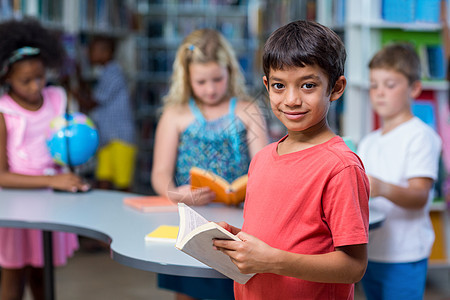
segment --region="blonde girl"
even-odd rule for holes
[[[258,107],[247,94],[245,88],[245,80],[233,50],[227,41],[219,32],[209,29],[201,29],[193,32],[185,38],[178,50],[174,64],[170,89],[164,100],[163,112],[156,130],[152,176],[153,189],[159,194],[167,196],[175,202],[182,202],[192,205],[204,205],[214,200],[215,194],[207,188],[191,191],[189,183],[189,169],[194,166],[214,172],[229,181],[247,173],[250,161],[257,151],[263,148],[268,142],[265,122]],[[222,299],[233,298],[232,281],[227,279],[208,279],[160,275],[159,286],[176,291],[178,299],[206,298],[211,299]]]

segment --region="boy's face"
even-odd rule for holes
[[[112,52],[106,44],[102,42],[96,41],[91,44],[89,48],[89,57],[90,63],[94,65],[99,64],[103,64],[107,62],[112,59]]]
[[[411,100],[419,95],[421,90],[420,81],[410,84],[406,76],[399,72],[392,70],[378,68],[378,69],[370,69],[370,87],[369,91],[371,104],[375,112],[384,120],[388,120],[404,114],[411,114]]]
[[[338,81],[337,85],[342,84],[342,89],[337,92],[333,89],[330,94],[328,90],[328,78],[322,69],[315,65],[311,66],[307,65],[304,67],[293,67],[282,70],[272,70],[271,68],[269,78],[264,75],[263,80],[269,95],[272,110],[275,115],[286,127],[291,132],[312,132],[323,127],[326,123],[327,114],[331,101],[337,100],[342,94],[345,88],[345,77],[341,76]]]

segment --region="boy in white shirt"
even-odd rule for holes
[[[382,49],[373,57],[369,64],[370,72],[370,99],[373,109],[382,121],[382,127],[367,135],[358,146],[358,153],[364,164],[369,177],[371,193],[371,205],[386,214],[386,218],[382,226],[369,234],[368,268],[362,282],[367,299],[422,299],[425,287],[428,259],[434,240],[434,233],[429,214],[429,207],[433,197],[432,192],[433,182],[437,179],[441,140],[434,130],[412,114],[411,105],[414,98],[418,97],[421,91],[420,71],[420,61],[412,46],[405,44],[393,44]]]

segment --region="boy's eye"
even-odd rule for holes
[[[309,89],[311,89],[315,87],[316,85],[313,83],[306,83],[302,85],[302,88]]]
[[[284,87],[284,85],[280,83],[275,83],[271,85],[273,86],[272,87],[276,89],[277,90],[283,89]]]
[[[396,82],[392,81],[387,81],[389,82],[385,82],[387,83],[385,84],[387,88],[394,88],[396,86]]]

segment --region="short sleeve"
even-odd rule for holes
[[[438,175],[439,162],[439,158],[441,150],[441,141],[438,135],[430,129],[427,133],[426,131],[417,134],[415,138],[410,143],[406,159],[408,162],[405,174],[407,179],[418,177],[427,177],[436,180]]]
[[[335,247],[368,243],[369,213],[368,203],[370,190],[368,179],[363,168],[355,165],[351,165],[342,170],[329,181],[323,195],[323,202],[324,218],[330,229]]]
[[[113,99],[122,95],[121,91],[126,90],[126,83],[122,72],[120,68],[114,63],[104,69],[96,87],[93,94],[94,99],[100,104],[104,104],[109,102]]]

